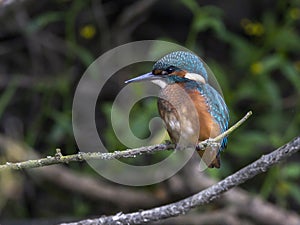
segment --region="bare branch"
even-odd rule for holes
[[[111,153],[93,152],[84,153],[86,152],[80,152],[77,154],[67,155],[65,156],[61,154],[60,149],[56,149],[56,154],[53,156],[48,156],[44,158],[25,161],[16,163],[8,162],[6,164],[0,165],[0,171],[8,169],[12,169],[16,170],[32,168],[47,166],[49,165],[67,163],[77,161],[85,161],[95,159],[108,160],[120,158],[133,158],[139,155],[152,153],[160,151],[169,150],[175,149],[175,144],[159,144],[155,145],[120,151],[115,151]],[[219,140],[220,140],[231,133],[236,129],[249,118],[253,114],[250,110],[243,118],[230,128],[226,131],[215,138],[203,141],[199,143],[199,149],[203,150],[208,146],[218,144]]]
[[[229,210],[225,209],[227,210],[222,210],[211,212],[206,212],[202,214],[196,212],[191,214],[178,217],[174,218],[169,218],[165,220],[153,223],[157,225],[159,224],[168,225],[177,225],[188,224],[193,225],[193,224],[197,225],[201,224],[210,225],[223,224],[238,225],[242,224],[245,225],[249,225],[249,222],[243,221],[231,212],[233,210]]]
[[[161,198],[156,195],[143,190],[133,189],[120,185],[116,185],[110,184],[96,177],[79,174],[68,168],[58,165],[54,165],[50,167],[46,167],[30,170],[28,174],[35,178],[46,180],[64,189],[72,191],[72,193],[79,193],[86,198],[94,201],[114,203],[116,211],[126,208],[126,210],[141,208],[147,208],[165,204],[173,199],[172,195]],[[280,225],[285,224],[297,224],[296,221],[300,224],[300,216],[295,213],[279,207],[260,198],[240,188],[234,188],[227,192],[219,199],[217,204],[225,206],[227,210],[229,204],[232,208],[227,213],[229,217],[239,219],[238,216],[250,218],[260,224]],[[191,159],[189,163],[181,170],[181,174],[177,174],[167,181],[172,183],[167,187],[168,193],[180,193],[180,196],[188,196],[215,184],[217,182],[203,173],[199,173],[199,160],[197,157]],[[7,137],[0,135],[0,146],[6,156],[11,160],[24,160],[27,158],[39,158],[38,153],[29,147]],[[204,215],[197,213],[197,216],[190,213],[186,216],[174,217],[162,222],[161,224],[192,224],[193,217],[198,224],[205,224],[199,222],[211,215],[207,211]],[[215,215],[211,220],[214,224],[218,224]],[[245,224],[246,220],[238,224]],[[232,221],[226,224],[234,224]],[[224,217],[223,221],[227,221]],[[182,222],[184,219],[186,223]]]
[[[300,216],[296,213],[280,207],[265,200],[240,188],[236,187],[225,193],[217,201],[217,205],[222,205],[226,207],[230,206],[234,209],[232,213],[244,217],[249,218],[257,224],[273,225],[292,224],[300,224]],[[182,174],[173,176],[171,179],[177,176],[177,179],[183,179],[184,184],[183,188],[186,192],[181,196],[188,196],[192,193],[196,193],[218,182],[207,176],[203,173],[199,174],[199,163],[197,159],[192,159],[193,161],[187,165],[184,169]]]
[[[87,225],[104,224],[108,225],[117,224],[141,224],[153,221],[156,221],[176,216],[187,213],[188,211],[197,206],[206,204],[219,197],[223,193],[236,186],[250,179],[255,176],[268,170],[271,166],[284,160],[300,150],[300,136],[290,142],[269,154],[263,156],[259,159],[235,173],[227,177],[223,180],[212,186],[196,194],[175,203],[143,211],[125,214],[121,213],[111,216],[105,217],[105,216],[95,219],[90,219],[72,223],[68,223],[68,225]],[[297,224],[299,221],[290,220],[290,225]],[[67,225],[67,223],[62,224]]]
[[[65,166],[57,165],[52,165],[54,166],[43,167],[27,171],[26,174],[31,177],[32,180],[37,180],[38,182],[42,180],[52,183],[57,187],[64,189],[73,193],[77,193],[86,198],[95,201],[97,201],[102,204],[109,203],[114,205],[114,208],[120,210],[126,208],[127,210],[140,208],[143,207],[153,207],[167,202],[167,200],[163,199],[148,191],[143,189],[131,188],[126,186],[113,184],[96,176],[89,174],[85,174],[79,173]],[[24,160],[28,158],[37,158],[40,156],[38,152],[21,142],[12,139],[6,136],[0,135],[0,150],[4,157],[13,160]],[[23,175],[18,173],[16,174]]]

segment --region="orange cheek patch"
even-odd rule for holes
[[[180,77],[184,77],[187,72],[185,71],[179,70],[181,71],[176,71],[169,75],[175,75]]]
[[[162,72],[162,70],[159,70],[157,69],[153,71],[153,74],[156,75],[160,75]]]

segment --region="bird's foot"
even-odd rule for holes
[[[208,148],[209,147],[213,149],[218,149],[222,146],[221,145],[218,141],[217,143],[213,138],[210,138],[206,139],[206,140],[199,143],[196,148],[198,149],[196,150],[204,150]]]
[[[167,145],[169,145],[173,143],[169,140],[164,140],[163,143]]]

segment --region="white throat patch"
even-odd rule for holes
[[[167,83],[164,81],[159,79],[157,80],[152,80],[151,82],[161,87],[162,89],[166,87]]]
[[[186,73],[185,76],[185,78],[196,81],[203,83],[206,83],[204,77],[202,75],[194,73]]]

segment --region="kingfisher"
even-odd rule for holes
[[[172,142],[176,144],[185,145],[192,145],[209,168],[220,168],[220,152],[227,147],[227,137],[223,138],[217,147],[210,147],[209,151],[205,151],[198,149],[197,144],[201,141],[215,137],[227,130],[229,121],[229,111],[225,102],[221,94],[209,83],[208,76],[210,72],[200,58],[196,55],[190,52],[184,51],[175,51],[164,56],[155,63],[151,72],[145,74],[124,82],[129,83],[143,81],[150,81],[160,86],[161,88],[158,99],[158,109],[160,116],[164,122],[168,133]]]

